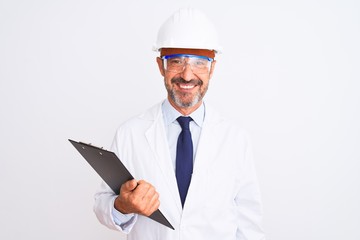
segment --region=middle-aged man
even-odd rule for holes
[[[161,26],[155,48],[160,54],[157,63],[168,93],[167,99],[134,118],[127,121],[118,128],[113,144],[112,149],[123,162],[136,179],[123,183],[118,196],[104,184],[95,195],[94,210],[100,222],[110,228],[126,233],[129,240],[156,240],[160,239],[175,240],[261,240],[265,239],[261,226],[262,216],[260,197],[249,141],[241,128],[225,119],[203,101],[215,68],[215,54],[220,52],[217,35],[214,27],[201,11],[189,8],[177,11]],[[146,217],[159,208],[175,229],[175,231]]]

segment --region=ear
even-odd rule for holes
[[[161,58],[159,57],[156,58],[156,59],[158,66],[160,72],[163,77],[165,77],[165,71],[163,66],[163,62]]]
[[[215,60],[211,62],[211,67],[209,77],[210,75],[210,79],[211,79],[215,68],[216,62],[216,60]]]

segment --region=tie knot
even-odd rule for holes
[[[191,117],[185,117],[181,116],[177,118],[177,120],[179,123],[183,131],[184,130],[189,130],[189,122],[193,120],[192,119]]]

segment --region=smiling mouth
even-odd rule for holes
[[[198,85],[190,84],[180,84],[182,83],[178,84],[178,85],[180,89],[189,90],[194,88]]]
[[[187,81],[181,78],[173,78],[171,81],[172,83],[177,85],[180,90],[191,90],[198,86],[201,86],[203,84],[202,80],[198,80],[192,79],[194,80]]]

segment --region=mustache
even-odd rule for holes
[[[203,85],[203,81],[201,80],[197,80],[193,79],[189,81],[184,80],[183,78],[179,77],[180,78],[175,78],[171,79],[171,83],[174,84],[186,84],[201,85],[199,86]]]

